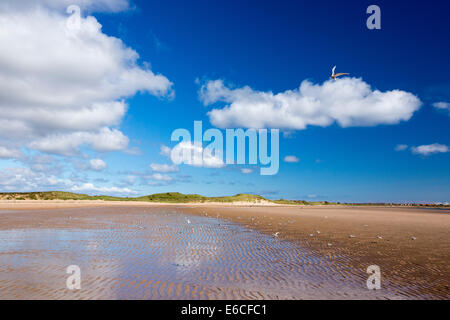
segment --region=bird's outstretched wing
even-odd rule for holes
[[[336,74],[335,73],[336,66],[335,65],[332,69],[332,75]]]
[[[335,77],[337,77],[345,75],[349,75],[349,73],[337,73],[336,75],[335,73]]]

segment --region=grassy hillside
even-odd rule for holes
[[[312,202],[301,200],[287,200],[283,199],[277,200],[270,200],[258,195],[246,194],[238,194],[233,196],[215,197],[207,197],[196,194],[184,194],[176,192],[154,194],[140,197],[123,197],[101,196],[92,196],[85,194],[80,194],[68,192],[56,191],[48,192],[12,193],[0,193],[0,200],[92,200],[115,201],[134,201],[151,202],[174,203],[209,202],[221,202],[225,203],[238,202],[248,202],[252,203],[265,202],[270,202],[278,204],[293,205],[336,205],[365,206],[407,206],[424,207],[449,208],[450,206],[446,204],[402,204],[380,203],[338,203],[323,201],[316,201]]]
[[[55,191],[51,191],[49,192],[41,192],[19,193],[0,193],[0,199],[3,200],[126,200],[129,198],[125,198],[106,196],[91,196],[84,194],[78,194],[69,192]]]
[[[248,194],[238,194],[234,196],[216,197],[207,197],[196,194],[183,194],[176,192],[171,193],[164,193],[156,194],[135,198],[138,201],[161,202],[174,202],[178,203],[180,202],[184,203],[193,202],[247,202],[270,201],[260,196]]]
[[[141,197],[135,198],[136,201],[157,202],[162,202],[175,203],[180,202],[184,203],[189,202],[202,202],[206,200],[207,198],[200,195],[194,194],[183,194],[176,192],[169,192],[171,193],[166,193],[154,194]]]
[[[102,196],[90,196],[86,194],[80,194],[68,192],[54,191],[49,192],[14,193],[0,193],[0,199],[3,200],[94,200],[117,201],[133,201],[154,202],[177,203],[202,202],[247,202],[270,201],[260,196],[248,194],[239,194],[234,196],[216,197],[207,197],[195,194],[183,194],[176,192],[155,194],[133,198],[128,197],[124,198],[120,197]]]

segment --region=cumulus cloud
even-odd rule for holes
[[[432,154],[441,153],[446,153],[450,151],[449,147],[445,145],[434,143],[435,144],[417,146],[412,148],[412,153],[427,156]]]
[[[289,155],[284,157],[284,161],[290,163],[297,163],[301,160],[299,158],[293,155]]]
[[[395,147],[395,151],[403,151],[407,149],[408,147],[408,145],[404,144],[399,144]]]
[[[152,163],[150,166],[151,169],[156,172],[167,173],[177,172],[178,171],[178,167],[176,165],[160,164]]]
[[[186,141],[182,141],[174,147],[171,151],[171,160],[176,164],[185,164],[197,167],[216,168],[221,168],[225,166],[225,163],[223,162],[223,158],[217,155],[212,152],[214,150],[207,148],[203,148],[202,146],[195,143]]]
[[[72,156],[78,153],[78,150],[81,145],[88,145],[98,151],[104,152],[125,150],[129,142],[129,138],[125,136],[122,132],[116,129],[103,128],[96,132],[76,132],[68,134],[59,133],[59,134],[48,135],[40,139],[33,141],[28,144],[30,148],[39,150],[44,152],[68,156]]]
[[[107,187],[98,187],[94,185],[91,183],[85,183],[81,185],[76,185],[70,188],[71,191],[76,192],[87,192],[93,194],[103,193],[106,194],[115,194],[120,195],[133,194],[137,194],[137,192],[129,189],[129,188]]]
[[[43,138],[35,140],[28,144],[28,147],[49,153],[70,156],[77,154],[80,146],[84,144],[91,146],[95,150],[104,152],[113,151],[119,151],[125,149],[128,144],[129,140],[122,132],[116,129],[103,128],[97,132],[76,132],[69,134],[59,134],[49,135]]]
[[[89,161],[90,167],[91,169],[97,171],[101,171],[105,169],[106,169],[107,165],[102,159],[92,159]]]
[[[58,178],[57,176],[35,170],[31,170],[30,168],[8,168],[0,171],[0,189],[4,191],[15,192],[20,192],[33,191],[49,189],[57,189],[61,188],[64,189],[72,184],[71,180]]]
[[[415,95],[401,90],[395,90],[383,92],[371,88],[369,84],[358,78],[344,78],[337,81],[332,80],[319,84],[314,84],[307,80],[303,81],[298,89],[290,90],[275,94],[271,92],[256,91],[247,86],[240,88],[231,88],[225,85],[222,80],[209,81],[202,85],[199,94],[199,98],[206,106],[219,102],[226,103],[225,107],[211,110],[208,114],[212,124],[221,128],[239,127],[256,128],[277,128],[287,130],[303,130],[309,125],[326,127],[336,122],[342,127],[367,126],[373,126],[383,124],[396,124],[410,119],[415,111],[419,109],[422,103]]]
[[[147,65],[140,66],[138,53],[124,44],[120,39],[104,34],[98,21],[92,16],[81,16],[79,28],[69,28],[67,24],[68,18],[65,8],[70,4],[79,5],[87,10],[116,12],[129,8],[128,1],[120,0],[21,1],[13,1],[5,0],[0,5],[0,95],[0,145],[19,145],[40,151],[64,155],[73,155],[77,153],[80,146],[84,145],[97,151],[109,151],[126,150],[129,140],[118,128],[128,108],[124,99],[132,96],[137,92],[145,92],[156,96],[169,98],[173,95],[171,82],[164,76],[153,72]]]

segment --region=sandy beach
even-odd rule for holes
[[[450,295],[450,241],[450,210],[442,209],[326,206],[294,206],[241,204],[152,204],[140,202],[64,201],[1,201],[0,209],[0,299],[269,299],[448,299]],[[83,279],[82,290],[69,291],[65,286],[67,265],[80,265]],[[366,270],[369,265],[379,265],[382,276],[382,289],[370,292],[366,286],[367,275]]]

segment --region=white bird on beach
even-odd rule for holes
[[[383,239],[382,236],[377,236],[378,239]]]
[[[411,240],[416,240],[417,238],[413,236],[412,238],[411,236]]]
[[[345,75],[349,75],[349,73],[339,73],[335,74],[335,71],[336,67],[335,65],[332,69],[332,73],[330,77],[335,80],[336,80],[337,77]]]
[[[355,238],[357,236],[351,235],[349,235],[349,238]]]
[[[277,232],[273,234],[274,237],[278,237],[278,236],[280,232]]]
[[[188,219],[186,219],[186,222],[189,224],[191,224],[191,221]]]

